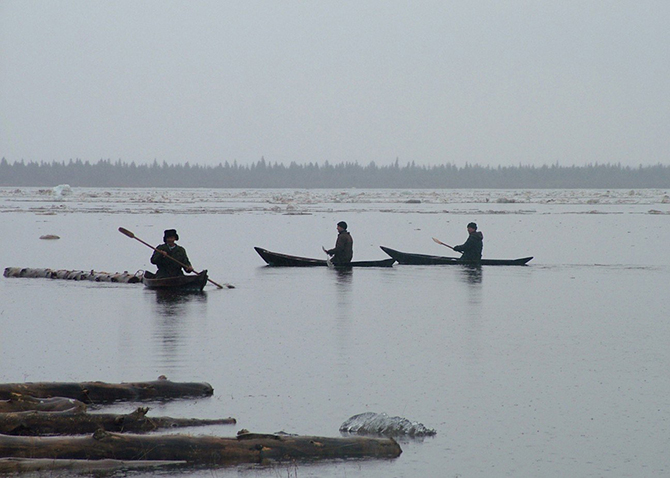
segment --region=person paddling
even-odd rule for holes
[[[477,231],[477,223],[471,222],[466,226],[469,234],[468,238],[464,244],[452,247],[452,250],[463,253],[461,259],[465,261],[470,261],[478,263],[481,261],[483,246],[483,234],[479,231]]]
[[[182,268],[187,272],[193,272],[193,268],[188,258],[185,248],[174,243],[179,239],[176,229],[169,229],[164,231],[164,235],[163,239],[164,243],[156,247],[151,259],[151,263],[157,266],[158,269],[156,275],[157,278],[173,277],[183,275]],[[181,263],[177,263],[175,260]]]
[[[325,251],[331,258],[332,265],[345,265],[351,263],[353,256],[353,239],[347,229],[347,222],[341,221],[337,223],[338,236],[334,248]]]

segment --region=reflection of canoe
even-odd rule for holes
[[[205,270],[196,275],[186,275],[164,278],[156,278],[156,275],[150,272],[144,272],[143,282],[146,287],[150,289],[170,290],[181,291],[201,291],[205,286],[208,280],[207,271]]]
[[[327,261],[323,259],[317,259],[300,257],[276,253],[257,247],[253,247],[256,251],[266,262],[270,266],[299,267],[328,266]],[[394,259],[384,259],[386,260],[368,261],[354,261],[346,265],[335,265],[336,268],[361,267],[391,267],[395,261]]]
[[[380,246],[382,250],[394,259],[400,264],[417,265],[463,264],[476,264],[471,261],[465,261],[458,258],[411,253],[402,252],[382,246]],[[524,265],[534,257],[525,257],[516,259],[483,259],[477,264],[486,265]]]

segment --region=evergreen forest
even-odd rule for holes
[[[157,162],[145,165],[103,159],[93,163],[78,159],[65,162],[32,162],[18,161],[11,163],[4,158],[0,162],[0,186],[33,187],[52,187],[59,184],[67,184],[73,187],[154,187],[177,188],[415,188],[438,189],[446,188],[537,189],[589,188],[604,189],[629,188],[670,188],[670,166],[659,164],[650,166],[626,167],[620,165],[598,164],[583,166],[511,166],[487,167],[475,165],[456,166],[451,164],[431,166],[421,166],[411,163],[400,165],[398,160],[388,165],[345,163],[319,165],[315,163],[288,165],[266,162],[264,158],[250,165],[224,162],[212,167],[187,163],[177,165]]]

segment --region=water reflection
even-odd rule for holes
[[[182,357],[184,349],[188,348],[188,335],[191,329],[188,325],[190,318],[197,315],[194,310],[204,306],[207,300],[207,293],[203,291],[199,292],[181,292],[161,290],[147,291],[146,293],[154,295],[155,304],[154,308],[153,321],[155,329],[152,334],[154,344],[157,350],[155,358],[158,366],[166,373],[173,373],[186,366],[188,361]]]
[[[337,284],[340,286],[346,286],[350,285],[353,277],[353,269],[336,269],[337,279]]]
[[[468,355],[471,360],[475,363],[479,363],[481,359],[481,355],[483,348],[481,340],[484,320],[483,313],[483,285],[482,287],[483,274],[482,267],[473,265],[464,265],[459,272],[459,277],[465,285],[467,306],[465,315],[467,322],[465,325]]]
[[[168,290],[157,290],[153,291],[146,291],[155,294],[156,305],[156,311],[159,316],[175,316],[183,314],[186,310],[189,303],[193,302],[198,303],[206,303],[207,297],[207,293],[203,291],[195,292],[188,292]]]
[[[461,277],[466,283],[471,284],[482,284],[483,272],[481,266],[473,265],[464,265],[461,271]]]
[[[339,352],[339,360],[341,376],[340,377],[343,382],[346,382],[346,371],[348,368],[350,355],[348,351],[351,343],[352,298],[351,294],[353,279],[353,269],[336,269],[336,275],[335,308],[336,312],[335,316],[337,336],[337,345]]]

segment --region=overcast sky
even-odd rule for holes
[[[558,163],[565,166],[604,163],[630,165],[670,163],[670,1],[527,0],[287,1],[64,0],[60,1],[0,0],[0,156],[12,161],[110,160],[203,164],[267,162],[390,164],[396,160],[420,164],[541,165]]]

